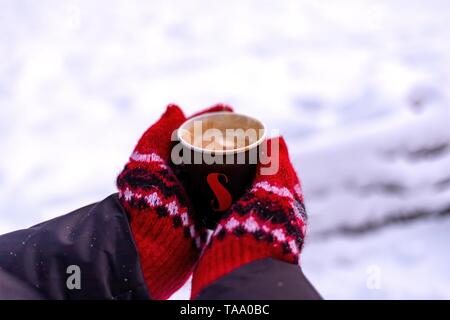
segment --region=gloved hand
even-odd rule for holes
[[[275,138],[268,141],[268,148],[270,152],[272,144],[275,147],[270,156],[279,156],[279,171],[272,175],[261,175],[260,165],[252,185],[244,196],[234,204],[226,214],[220,220],[194,271],[193,277],[191,298],[193,299],[206,287],[224,275],[243,265],[259,259],[268,258],[274,258],[293,263],[298,263],[303,244],[306,228],[306,215],[300,182],[290,161],[286,144],[283,138]],[[279,148],[275,149],[278,142]]]
[[[146,131],[140,139],[123,171],[119,175],[117,181],[120,201],[129,217],[132,232],[140,257],[143,274],[152,299],[166,299],[183,285],[192,272],[206,238],[205,230],[194,221],[192,210],[185,191],[169,165],[172,144],[171,135],[186,119],[181,109],[175,105],[169,105],[166,111],[159,120]],[[220,104],[197,114],[219,111],[232,111],[230,107]]]

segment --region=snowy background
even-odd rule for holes
[[[450,299],[450,52],[450,2],[446,0],[413,1],[409,0],[279,1],[258,0],[246,1],[66,1],[0,0],[0,234],[26,227],[102,199],[115,191],[114,182],[139,136],[161,113],[169,102],[178,103],[189,113],[217,102],[229,102],[238,111],[259,117],[272,128],[278,128],[287,138],[295,165],[303,181],[310,221],[310,231],[302,262],[306,274],[326,299],[350,299]],[[188,288],[184,288],[173,298],[186,298]]]

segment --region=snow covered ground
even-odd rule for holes
[[[293,157],[298,164],[304,184],[308,211],[310,215],[310,233],[303,257],[304,270],[311,280],[323,293],[326,298],[347,299],[421,299],[425,298],[450,299],[450,258],[448,248],[450,237],[450,171],[450,109],[431,108],[419,115],[410,113],[364,126],[364,130],[341,132],[330,137],[326,134],[315,137],[297,149]]]
[[[114,181],[139,136],[160,114],[169,102],[179,103],[189,113],[219,101],[232,103],[238,111],[258,116],[272,128],[278,128],[287,138],[294,162],[302,178],[310,217],[310,234],[303,256],[305,272],[325,298],[349,299],[374,298],[450,298],[450,258],[447,247],[450,237],[450,3],[444,0],[417,1],[295,0],[268,1],[260,0],[216,2],[212,1],[52,1],[0,0],[0,234],[25,227],[103,198],[115,191]],[[187,298],[186,288],[174,297]]]

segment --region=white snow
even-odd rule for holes
[[[440,221],[430,220],[421,221],[406,227],[390,227],[366,236],[352,237],[337,237],[329,241],[310,242],[302,257],[302,263],[304,271],[311,281],[327,299],[450,299],[448,272],[450,265],[448,254],[450,219]]]
[[[427,110],[420,114],[407,113],[391,117],[381,122],[377,121],[362,128],[344,128],[343,132],[319,135],[311,139],[305,144],[291,140],[292,146],[301,145],[293,151],[291,157],[296,164],[304,186],[307,208],[311,215],[310,220],[311,234],[317,231],[324,232],[343,227],[357,226],[369,222],[377,222],[391,215],[407,214],[416,211],[438,211],[450,207],[450,185],[445,188],[438,187],[441,181],[450,178],[450,146],[436,156],[415,157],[411,155],[415,150],[428,149],[435,145],[450,142],[450,109],[444,108]]]
[[[184,1],[89,1],[85,0],[37,1],[1,1],[0,21],[0,233],[26,227],[101,199],[115,191],[115,178],[127,160],[140,134],[157,119],[169,102],[179,103],[188,114],[219,101],[233,104],[238,111],[256,116],[285,135],[296,167],[301,177],[310,221],[309,236],[302,258],[304,270],[325,298],[349,299],[374,298],[450,298],[449,255],[445,245],[450,242],[449,217],[432,214],[450,206],[450,137],[450,2],[443,0],[418,1],[314,0]],[[403,223],[391,224],[363,234],[341,234],[339,230],[361,228],[368,224],[379,224],[393,216],[410,216],[421,210],[430,215]],[[187,285],[173,298],[187,298],[189,289]]]

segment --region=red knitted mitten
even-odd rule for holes
[[[205,230],[195,223],[189,201],[181,184],[169,165],[172,144],[171,135],[186,119],[181,109],[175,105],[169,105],[162,117],[143,134],[124,169],[119,176],[117,180],[120,201],[129,216],[131,228],[140,257],[141,268],[152,299],[166,299],[184,284],[191,273],[205,239]],[[202,112],[210,112],[227,110],[231,111],[229,107],[222,105],[218,105]]]
[[[193,277],[191,298],[193,299],[207,286],[226,274],[243,265],[259,259],[268,258],[274,258],[293,263],[299,263],[299,258],[302,247],[306,229],[306,215],[300,182],[290,161],[286,144],[283,138],[276,138],[268,141],[268,151],[279,142],[279,148],[274,148],[271,155],[279,157],[279,171],[272,175],[261,175],[259,167],[253,183],[247,193],[231,207],[229,211],[222,217],[202,255],[196,268]]]

